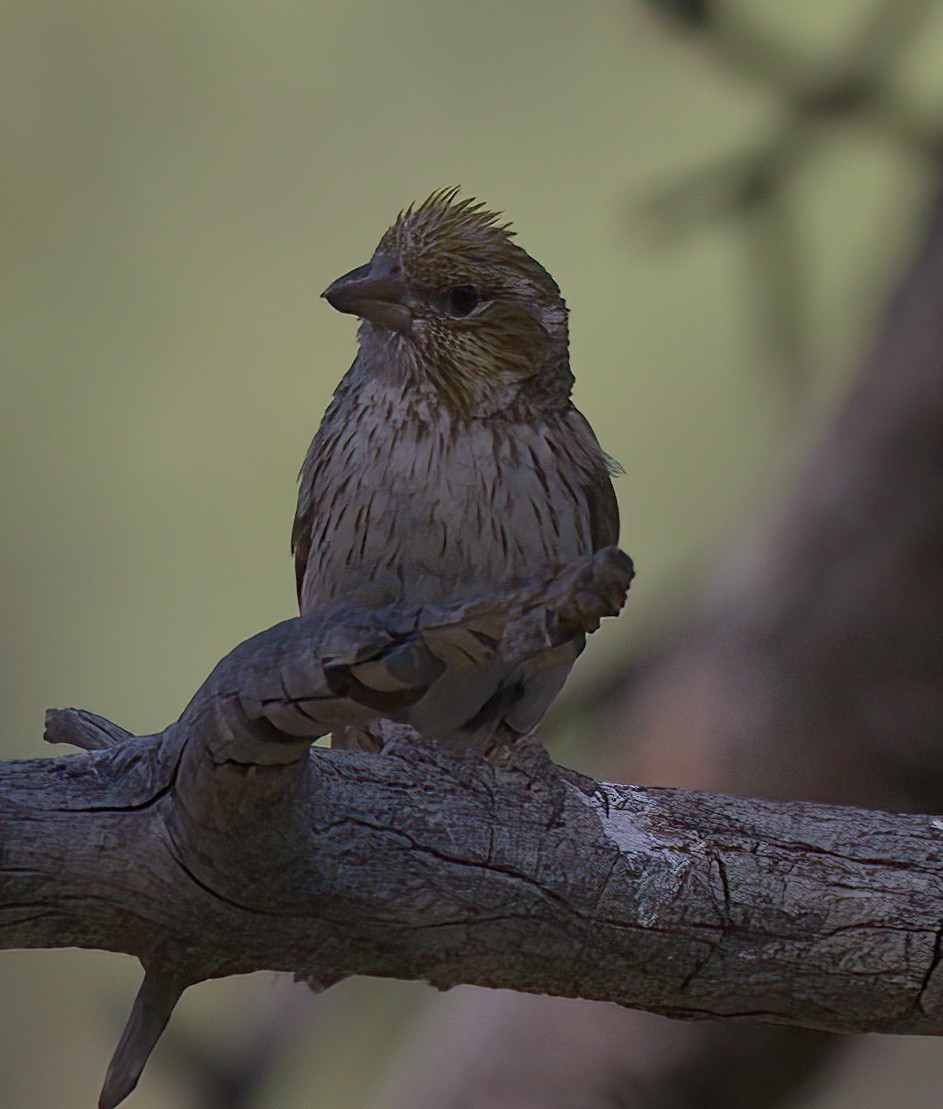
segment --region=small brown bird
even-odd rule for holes
[[[618,541],[618,508],[610,479],[615,467],[570,399],[567,310],[554,279],[517,244],[498,214],[448,188],[405,210],[383,237],[369,263],[340,277],[322,294],[335,309],[360,316],[359,353],[338,387],[303,463],[292,541],[301,614],[339,602],[374,607],[398,602],[431,603],[479,595],[574,563]],[[582,635],[515,673],[461,731],[436,739],[482,747],[532,731],[556,695],[584,644]],[[377,738],[354,730],[333,736],[334,746],[377,747]]]

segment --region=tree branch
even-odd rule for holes
[[[940,961],[943,944],[943,821],[805,804],[739,800],[683,791],[596,784],[555,766],[533,739],[499,750],[491,759],[412,740],[381,755],[308,748],[314,733],[382,711],[410,725],[436,688],[466,688],[467,673],[505,669],[619,610],[631,572],[623,557],[605,551],[587,565],[495,600],[445,608],[361,613],[345,609],[286,622],[242,644],[221,662],[177,722],[159,735],[121,740],[121,731],[86,713],[73,717],[77,739],[98,728],[111,744],[71,757],[0,764],[0,947],[93,947],[135,954],[147,970],[145,982],[109,1072],[100,1105],[115,1106],[130,1092],[181,991],[199,980],[262,969],[289,971],[318,988],[351,974],[426,979],[443,989],[461,982],[609,1001],[681,1017],[747,1017],[840,1031],[943,1032]],[[50,720],[56,735],[69,735],[68,716]],[[476,640],[478,656],[457,651]],[[407,673],[418,683],[404,696]]]
[[[84,756],[6,764],[2,768],[3,897],[0,931],[2,947],[93,947],[136,954],[157,977],[172,969],[181,983],[262,969],[285,971],[318,983],[350,974],[427,979],[444,988],[461,982],[598,999],[683,1017],[755,1017],[840,1031],[943,1032],[943,1009],[937,977],[943,915],[943,820],[826,806],[724,798],[696,792],[606,784],[588,792],[527,746],[496,765],[476,755],[449,754],[430,748],[384,755],[316,749],[285,767],[215,765],[209,773],[243,805],[198,828],[185,807],[187,763],[161,736]]]

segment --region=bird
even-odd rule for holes
[[[567,308],[555,279],[519,245],[503,216],[452,186],[404,209],[382,237],[370,261],[333,281],[321,294],[334,309],[359,317],[357,356],[336,389],[302,465],[291,542],[301,616],[342,604],[372,608],[401,604],[431,605],[481,596],[570,566],[618,542],[619,510],[611,478],[622,470],[602,449],[588,422],[571,401]],[[500,687],[482,706],[475,699],[474,671],[446,697],[468,703],[469,719],[446,735],[436,735],[434,706],[426,715],[429,733],[446,746],[486,750],[531,734],[562,686],[586,639],[581,634],[496,681],[493,673],[484,675],[482,688]],[[332,746],[382,750],[383,737],[364,728],[341,728],[332,735]]]

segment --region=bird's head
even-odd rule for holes
[[[548,400],[567,398],[572,381],[568,368],[567,310],[554,279],[515,242],[508,224],[477,201],[457,198],[457,188],[434,192],[426,201],[403,211],[381,240],[370,262],[340,277],[322,294],[335,309],[362,317],[361,346],[417,375],[434,388],[441,401],[459,414],[470,415],[508,402],[521,387]]]

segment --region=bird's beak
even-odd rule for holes
[[[345,274],[333,282],[322,294],[332,307],[342,312],[356,315],[375,324],[401,332],[409,331],[413,318],[406,303],[406,288],[398,269],[390,258],[377,254],[371,262]]]

